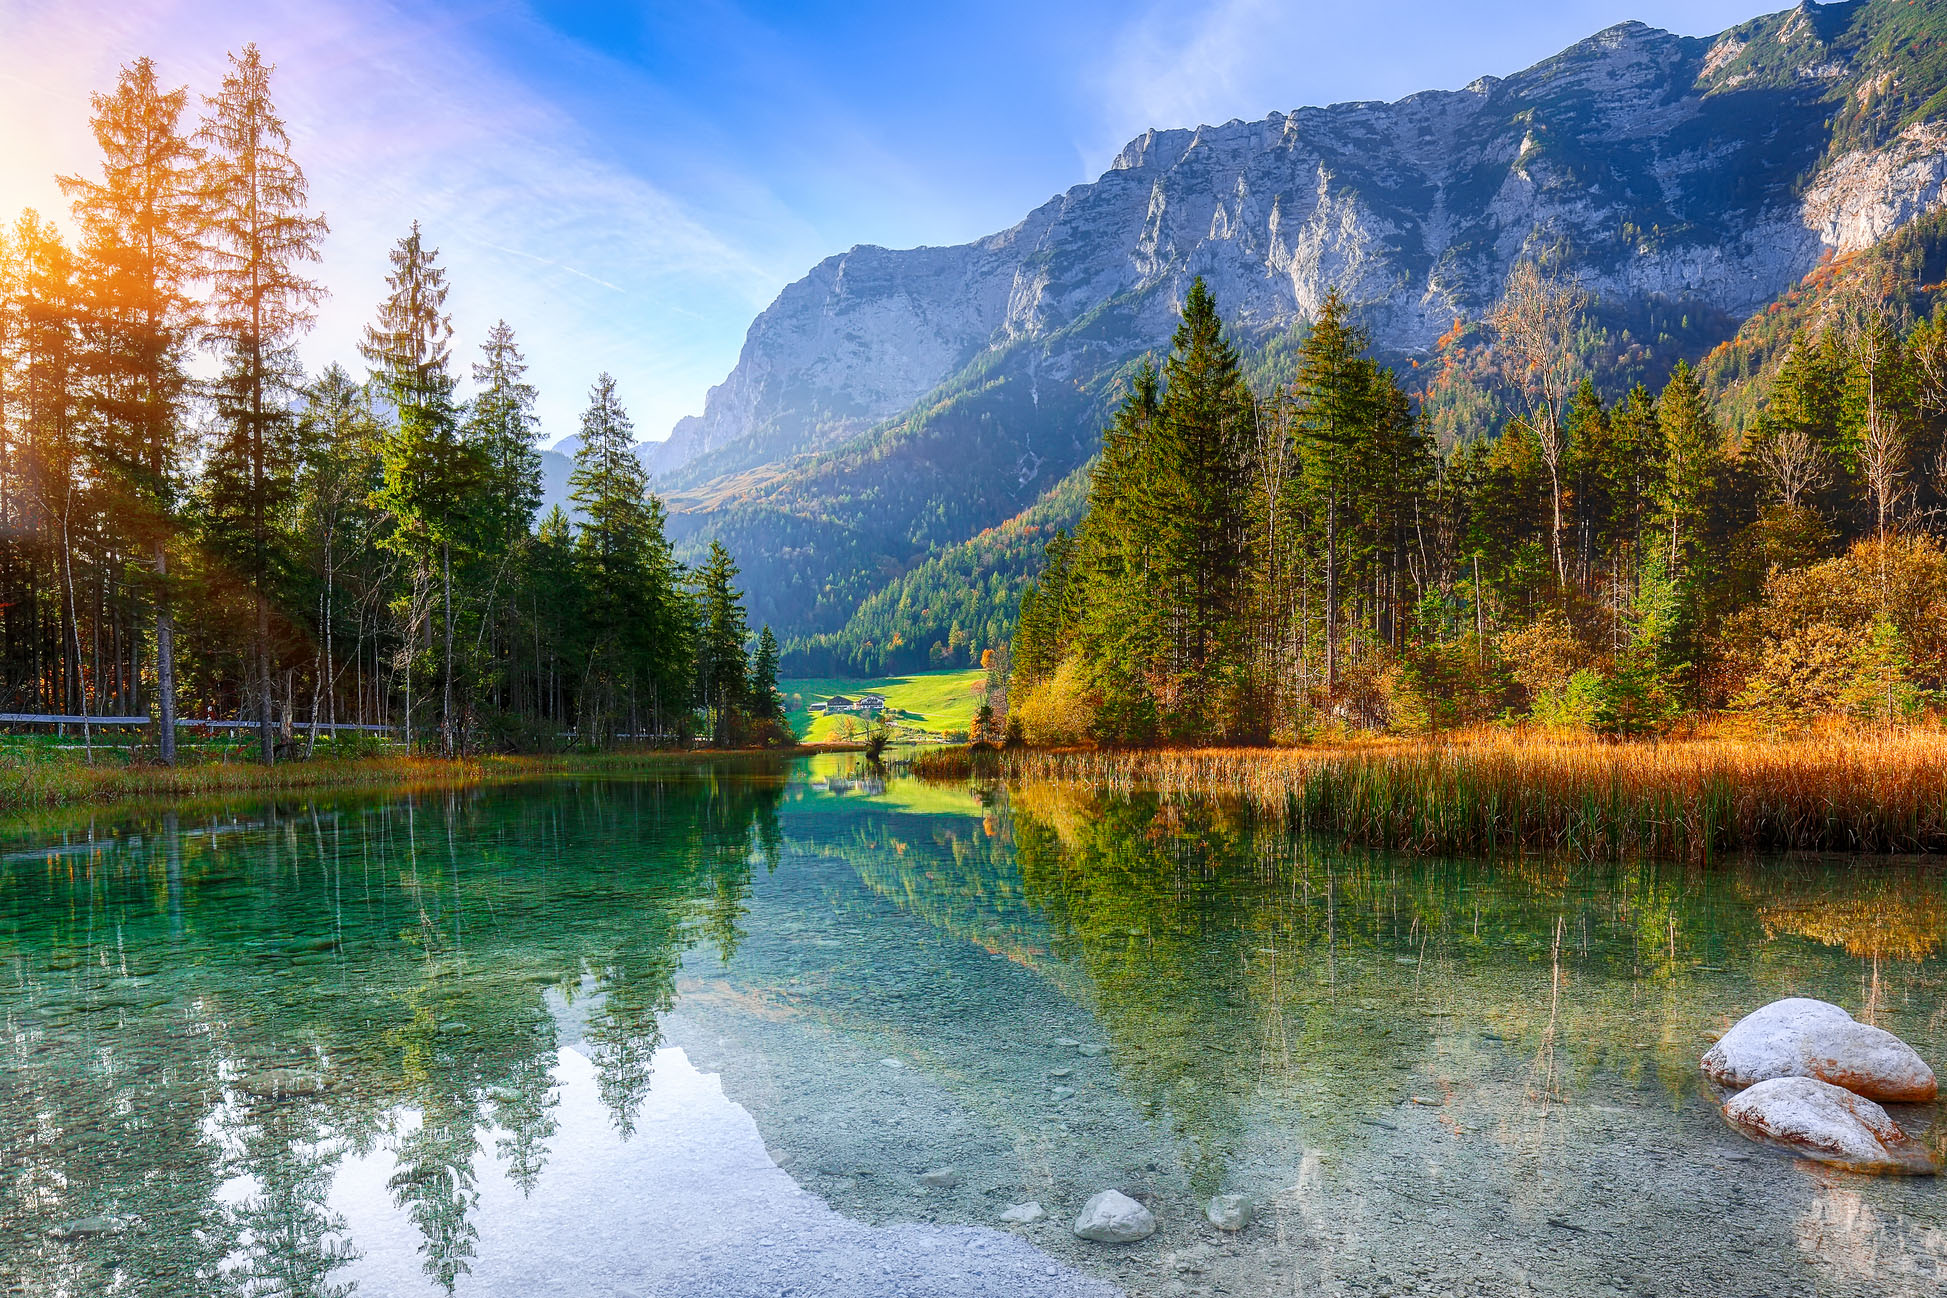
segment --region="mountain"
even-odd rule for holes
[[[1194,129],[1152,130],[1130,142],[1101,177],[1047,201],[1013,228],[963,246],[896,251],[863,246],[822,262],[754,320],[735,369],[649,458],[688,546],[718,534],[740,554],[758,614],[801,636],[841,630],[864,599],[932,556],[1020,513],[1094,454],[1100,422],[1132,360],[1167,343],[1184,290],[1204,276],[1242,346],[1260,350],[1303,326],[1332,287],[1352,298],[1380,353],[1399,360],[1426,353],[1455,319],[1485,313],[1519,259],[1552,250],[1597,294],[1602,322],[1701,356],[1830,258],[1869,248],[1947,200],[1947,0],[1856,0],[1758,17],[1714,38],[1686,38],[1633,23],[1612,27],[1523,72],[1389,103],[1349,103]]]

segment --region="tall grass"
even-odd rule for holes
[[[1883,737],[1848,732],[1786,742],[1714,737],[1627,743],[1493,731],[1435,740],[1404,740],[1292,749],[947,752],[915,759],[915,771],[938,778],[985,774],[1011,780],[1080,784],[1116,792],[1153,791],[1168,797],[1238,797],[1300,829],[1370,846],[1428,854],[1534,849],[1604,858],[1647,856],[1697,860],[1746,851],[1934,852],[1947,850],[1947,735],[1918,731]]]

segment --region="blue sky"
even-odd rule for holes
[[[471,351],[497,316],[509,319],[534,365],[548,440],[569,434],[596,371],[614,372],[641,436],[659,438],[730,370],[751,317],[820,258],[862,242],[896,246],[955,243],[1008,226],[1046,197],[1097,175],[1123,143],[1149,126],[1192,125],[1350,99],[1385,99],[1517,70],[1602,27],[1631,18],[1699,36],[1775,7],[1756,0],[1520,0],[1492,5],[1412,0],[1177,3],[1000,0],[982,5],[855,3],[394,3],[364,0],[0,0],[0,219],[27,206],[62,211],[52,175],[91,166],[86,102],[129,57],[150,53],[172,81],[212,90],[226,50],[253,39],[278,66],[277,93],[332,231],[321,276],[333,293],[303,350],[309,363],[354,362],[357,333],[381,294],[385,247],[417,217],[450,266],[461,351]]]

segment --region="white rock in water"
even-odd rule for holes
[[[1153,1215],[1146,1207],[1116,1190],[1104,1190],[1088,1200],[1072,1226],[1074,1235],[1091,1241],[1117,1243],[1138,1241],[1154,1233],[1156,1225]]]
[[[1810,1077],[1783,1077],[1756,1083],[1732,1098],[1724,1107],[1725,1119],[1746,1135],[1801,1155],[1859,1172],[1931,1175],[1937,1170],[1930,1156],[1898,1127],[1880,1106],[1841,1087]]]
[[[1001,1215],[1001,1221],[1012,1224],[1029,1224],[1041,1220],[1046,1214],[1038,1201],[1028,1201],[1028,1202],[1007,1207]]]
[[[1211,1225],[1228,1232],[1240,1231],[1249,1223],[1253,1216],[1250,1204],[1243,1196],[1233,1194],[1214,1196],[1207,1209],[1207,1218]]]
[[[1775,1078],[1808,1077],[1838,1085],[1872,1100],[1924,1102],[1934,1099],[1938,1089],[1933,1071],[1903,1040],[1881,1029],[1854,1021],[1841,1007],[1810,998],[1787,998],[1765,1006],[1742,1019],[1702,1057],[1705,1075],[1724,1085],[1744,1087]]]

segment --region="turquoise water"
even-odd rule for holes
[[[1177,808],[1035,788],[983,794],[889,779],[824,759],[732,775],[523,783],[422,797],[337,797],[0,825],[0,1291],[38,1295],[1453,1294],[1917,1295],[1947,1293],[1947,1211],[1935,1180],[1876,1180],[1817,1168],[1748,1144],[1722,1125],[1696,1058],[1734,1017],[1787,993],[1824,996],[1903,1035],[1938,1067],[1947,1062],[1947,879],[1928,863],[1817,859],[1713,866],[1421,861],[1298,841],[1223,808]],[[1138,1245],[1087,1244],[1067,1229],[1084,1199],[1110,1187],[1145,1201],[1159,1230]],[[1245,1195],[1256,1217],[1236,1235],[1203,1220],[1218,1193]],[[1896,1115],[1939,1148],[1931,1106]],[[1011,1226],[1001,1212],[1032,1199],[1047,1217]]]

